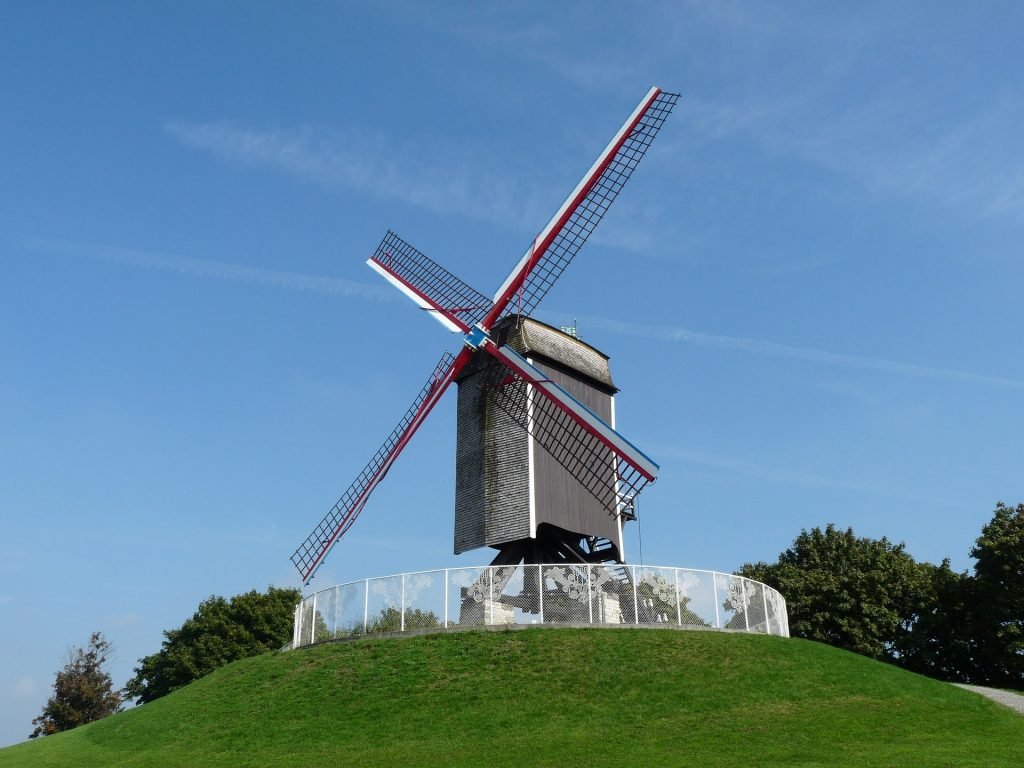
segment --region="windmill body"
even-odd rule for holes
[[[458,554],[487,545],[497,550],[494,564],[572,561],[622,561],[622,523],[629,518],[629,510],[617,502],[617,477],[612,461],[596,473],[594,490],[588,488],[536,438],[556,425],[535,423],[551,419],[546,412],[535,404],[531,386],[520,380],[506,380],[491,356],[478,352],[458,378],[454,552]],[[511,315],[494,328],[495,335],[614,429],[614,385],[607,356],[573,336],[532,319]]]
[[[526,251],[492,297],[480,293],[390,231],[367,264],[449,331],[462,334],[462,346],[456,356],[446,351],[404,417],[356,479],[290,558],[307,584],[325,558],[363,510],[370,495],[449,386],[460,381],[459,498],[456,517],[456,552],[487,545],[499,549],[494,563],[557,561],[583,562],[622,561],[621,524],[637,494],[656,477],[659,466],[615,429],[613,386],[605,357],[595,349],[528,318],[586,241],[637,166],[677,102],[678,95],[651,88]]]

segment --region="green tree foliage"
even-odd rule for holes
[[[647,580],[641,580],[637,586],[638,611],[640,620],[646,623],[657,623],[676,624],[681,621],[682,625],[699,627],[709,625],[704,620],[688,608],[691,598],[680,594],[677,604],[675,585],[661,578],[656,578],[653,584]]]
[[[974,575],[951,572],[947,562],[931,571],[931,607],[917,618],[910,633],[899,646],[898,664],[913,670],[946,680],[1024,689],[1024,504],[1014,508],[999,502],[989,523],[984,526],[970,553],[976,560]]]
[[[921,609],[914,618],[909,632],[902,632],[895,642],[895,662],[901,666],[916,672],[940,679],[959,682],[979,682],[975,660],[978,636],[974,623],[973,608],[978,602],[974,581],[966,572],[952,572],[948,559],[938,566],[919,564],[925,578],[924,587],[925,591]]]
[[[57,673],[53,693],[44,707],[41,715],[32,721],[35,728],[29,738],[35,738],[68,730],[118,712],[122,705],[122,693],[113,689],[111,677],[104,669],[111,651],[111,645],[99,631],[91,635],[87,648],[75,648],[69,654],[69,659],[63,670]]]
[[[390,606],[381,609],[379,613],[369,617],[365,627],[362,618],[345,626],[339,626],[333,632],[319,609],[316,615],[316,627],[315,642],[323,642],[338,639],[350,639],[360,637],[366,634],[382,634],[403,631],[402,615],[400,609]],[[441,621],[433,611],[407,608],[405,612],[404,631],[435,628],[441,626]],[[302,643],[309,642],[308,634],[304,629]],[[309,621],[310,614],[308,608],[303,619],[304,623]]]
[[[215,595],[202,602],[195,614],[178,629],[167,630],[160,651],[141,659],[125,689],[126,694],[142,703],[150,702],[188,684],[221,666],[238,659],[280,648],[292,638],[295,605],[302,599],[299,590],[269,587],[266,593],[251,591],[228,600]]]
[[[339,637],[340,633],[332,633],[322,612],[318,610],[315,615],[315,619],[314,636],[315,642],[321,642]],[[308,627],[309,616],[312,610],[312,606],[303,605],[302,627]],[[306,638],[308,631],[304,628],[302,632],[303,637],[300,642],[309,642]]]
[[[370,619],[366,630],[368,634],[377,634],[402,631],[403,626],[401,613],[397,608],[388,607],[381,610],[379,615]],[[407,609],[405,613],[404,630],[423,629],[435,628],[440,626],[440,619],[432,612],[419,609]]]
[[[781,554],[777,563],[744,564],[741,574],[776,587],[787,600],[791,633],[899,664],[908,669],[945,680],[1024,689],[1024,504],[1011,507],[1000,502],[969,553],[976,561],[973,575],[952,571],[948,559],[938,566],[916,562],[898,545],[854,536],[852,531],[840,532],[830,525],[824,530],[802,531],[791,548]]]
[[[801,531],[791,547],[781,554],[777,563],[744,564],[739,574],[775,587],[786,599],[791,634],[823,642],[878,659],[892,659],[897,653],[900,642],[920,613],[928,607],[930,573],[905,552],[902,544],[894,545],[885,538],[877,540],[855,536],[851,528],[841,532],[830,523],[824,531],[819,528]]]
[[[979,679],[988,684],[1007,687],[1024,688],[1024,504],[1012,507],[999,502],[990,522],[984,527],[970,554],[975,558],[973,625],[978,634],[979,640],[975,659],[980,669]]]

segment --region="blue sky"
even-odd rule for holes
[[[1019,4],[695,2],[466,4],[429,8],[419,3],[7,3],[0,9],[3,172],[0,205],[0,745],[27,736],[68,649],[100,629],[115,643],[117,684],[209,595],[299,584],[287,558],[388,434],[452,338],[363,265],[388,227],[489,295],[651,84],[684,96],[620,199],[536,316],[558,325],[578,318],[581,337],[611,355],[620,428],[663,466],[640,506],[645,563],[726,570],[778,555],[803,528],[832,523],[904,543],[915,558],[970,568],[968,550],[998,500],[1023,501],[1024,362],[1019,295],[1024,273],[1024,109]],[[317,588],[366,576],[487,561],[486,552],[452,556],[454,395],[429,420],[315,581]],[[640,544],[635,527],[626,544],[637,561]]]

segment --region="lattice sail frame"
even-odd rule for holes
[[[646,477],[573,419],[552,401],[542,396],[521,376],[500,362],[493,362],[480,378],[480,385],[489,399],[506,413],[564,468],[614,517],[621,512],[624,504],[642,491],[649,481]]]
[[[505,314],[531,312],[573,259],[625,184],[680,96],[651,88],[587,173],[538,236],[491,300],[389,231],[368,264],[450,330],[465,333],[464,346],[458,356],[445,355],[412,406],[361,474],[290,558],[308,584],[332,547],[354,522],[375,486],[380,482],[426,416],[477,349],[485,349],[504,363],[518,366],[516,376],[534,376],[530,364],[494,345],[489,329]],[[553,409],[546,428],[534,425],[535,439],[588,488],[601,473],[600,467],[610,466],[615,482],[609,486],[619,499],[629,498],[655,479],[658,466],[602,420],[553,383],[539,375],[528,388],[536,400]],[[565,441],[571,448],[559,448],[558,441]]]
[[[389,230],[371,258],[371,264],[375,264],[402,283],[418,297],[427,297],[452,318],[457,319],[458,330],[465,332],[483,318],[493,304],[488,297],[468,285],[414,247]]]
[[[530,315],[568,266],[599,223],[630,177],[679,99],[679,94],[660,92],[601,172],[581,201],[552,240],[545,252],[501,315],[513,314]]]
[[[383,479],[400,452],[436,401],[451,382],[456,357],[446,350],[431,376],[392,432],[355,480],[291,557],[291,561],[305,580],[309,579],[337,541],[351,526],[362,510],[371,491]]]

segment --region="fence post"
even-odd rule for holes
[[[293,639],[292,648],[294,649],[299,647],[300,639],[300,633],[303,601],[300,601],[296,607],[293,625]]]
[[[334,593],[334,610],[332,632],[332,639],[337,639],[338,635],[338,628],[341,599],[341,594],[336,586],[333,591]]]
[[[449,575],[449,569],[445,567],[444,572],[444,628],[448,629],[448,613],[449,607],[448,608]]]
[[[761,585],[762,599],[764,610],[765,632],[767,634],[771,634],[771,626],[769,618],[766,594],[767,587],[762,583]]]
[[[317,593],[314,593],[312,600],[311,623],[311,635],[310,644],[315,643],[316,615],[316,611]]]
[[[748,608],[749,606],[746,589],[746,580],[744,577],[740,577],[741,581],[741,587],[743,607],[743,613],[745,624],[745,628],[749,633],[749,623]]]
[[[493,566],[488,566],[489,597],[487,605],[486,618],[486,624],[489,625],[493,624]]]
[[[713,580],[713,599],[715,610],[716,628],[723,629],[720,617],[719,603],[717,589],[717,572],[712,572]]]
[[[634,610],[635,624],[639,625],[638,600],[638,594],[636,578],[636,567],[635,564],[632,568],[632,581],[634,601]]]
[[[675,591],[675,596],[677,608],[677,618],[678,626],[682,626],[681,617],[681,601],[679,591],[678,568],[673,568],[674,573]]]
[[[405,619],[406,597],[406,574],[403,573],[401,579],[401,606],[400,627],[400,631],[405,632]]]
[[[544,582],[543,584],[544,577],[542,568],[542,564],[538,563],[537,565],[538,569],[538,590],[539,598],[540,620],[542,625],[544,622],[544,604],[543,600],[544,592]]]
[[[591,565],[587,564],[585,566],[587,574],[587,584],[588,606],[589,623],[592,625],[594,623],[593,616],[593,597],[592,590],[591,569]]]
[[[364,582],[365,591],[364,592],[364,635],[368,633],[368,584],[369,580],[367,578]]]

